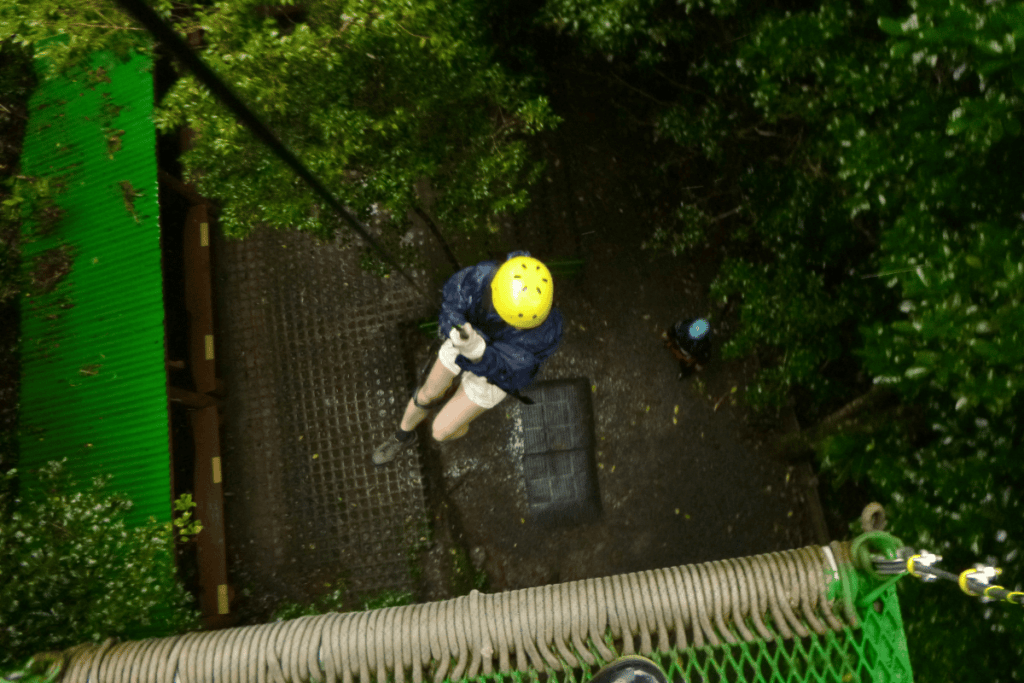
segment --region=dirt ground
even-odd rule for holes
[[[553,86],[552,103],[565,122],[540,142],[548,166],[529,210],[485,247],[492,258],[521,247],[546,261],[578,258],[585,262],[578,276],[556,279],[555,303],[565,317],[565,337],[538,379],[586,377],[592,385],[602,517],[594,523],[551,529],[534,527],[526,520],[524,495],[506,444],[513,397],[476,420],[466,438],[442,445],[429,439],[429,419],[420,427],[425,470],[438,543],[425,555],[424,599],[447,598],[446,557],[452,543],[466,547],[477,569],[486,573],[490,592],[787,549],[817,543],[807,498],[816,495],[800,471],[768,457],[766,443],[773,433],[753,424],[738,397],[753,376],[756,360],[722,362],[719,349],[736,325],[735,314],[707,300],[707,292],[723,254],[708,247],[701,253],[678,257],[642,250],[641,243],[651,232],[649,217],[655,209],[649,188],[659,181],[650,167],[654,149],[620,124],[594,84],[578,74],[568,74]],[[661,344],[661,331],[689,315],[709,316],[714,336],[712,363],[696,378],[678,381],[678,364]],[[452,248],[463,263],[473,263],[479,246],[455,243]],[[422,340],[408,361],[421,367],[430,345]]]
[[[331,580],[348,570],[361,550],[338,546],[328,524],[319,524],[298,499],[320,500],[306,485],[260,469],[260,457],[285,471],[306,471],[309,448],[324,456],[315,462],[338,467],[337,484],[373,508],[372,492],[411,476],[421,483],[430,530],[412,549],[391,548],[388,567],[397,572],[410,560],[409,578],[385,577],[381,569],[365,570],[360,590],[412,588],[417,601],[440,600],[480,588],[493,592],[788,549],[827,541],[811,471],[772,460],[766,444],[783,428],[781,420],[754,422],[738,399],[756,371],[755,359],[724,362],[719,349],[737,325],[735,312],[706,298],[724,253],[713,245],[680,257],[641,249],[652,230],[652,215],[672,210],[666,179],[655,170],[660,151],[647,131],[623,123],[604,83],[568,67],[548,84],[552,105],[565,122],[532,142],[535,152],[548,163],[527,211],[512,218],[490,240],[454,241],[449,245],[463,266],[525,248],[548,263],[575,262],[576,269],[555,270],[555,302],[566,320],[561,347],[542,370],[539,380],[585,378],[592,391],[597,480],[602,512],[594,522],[542,528],[529,521],[523,476],[509,445],[515,401],[512,397],[476,420],[465,438],[443,445],[432,440],[429,419],[419,426],[420,442],[382,473],[364,463],[373,444],[396,426],[416,377],[429,362],[433,342],[415,330],[416,319],[388,320],[389,329],[404,329],[394,365],[371,370],[386,374],[388,399],[380,414],[290,410],[331,367],[353,361],[333,346],[320,344],[323,330],[288,313],[278,323],[255,326],[262,330],[283,326],[283,335],[253,345],[222,329],[223,354],[229,388],[225,421],[226,505],[230,577],[238,592],[237,613],[241,624],[265,622],[281,604],[332,592]],[[254,241],[245,252],[279,246],[304,255],[297,260],[271,259],[272,267],[219,272],[220,315],[260,309],[242,301],[242,289],[263,301],[301,297],[301,277],[287,268],[330,270],[332,245],[313,245],[307,236],[279,237],[287,246]],[[712,360],[698,377],[679,381],[678,365],[661,341],[662,330],[691,314],[708,317],[713,331]],[[257,389],[246,377],[276,358],[277,375],[290,373],[297,355],[318,358],[296,386]],[[420,227],[426,279],[440,287],[453,270],[438,242]],[[238,420],[238,411],[248,405],[261,426],[280,423],[274,440]],[[350,580],[350,595],[330,609],[360,609],[362,602]],[[384,324],[382,311],[370,304],[359,319]],[[300,440],[304,434],[335,434],[332,444]],[[346,437],[336,427],[355,419],[360,428]],[[325,519],[350,527],[333,507]],[[400,285],[366,287],[369,297]],[[293,303],[276,307],[285,313],[302,307]],[[301,350],[288,340],[303,338]],[[303,537],[307,527],[321,536]],[[324,310],[333,321],[343,314]]]

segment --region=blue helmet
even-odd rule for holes
[[[704,337],[707,333],[709,329],[708,321],[702,318],[698,318],[688,327],[688,336],[694,340],[698,340]]]

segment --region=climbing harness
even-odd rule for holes
[[[436,340],[432,346],[424,366],[420,373],[421,377],[425,378],[428,374],[437,356],[443,341]],[[443,400],[443,396],[434,402],[426,405],[421,405],[417,400],[417,393],[422,386],[422,382],[416,389],[413,394],[413,403],[418,407],[422,409],[428,409],[440,404]],[[529,397],[524,395],[518,390],[509,393],[525,405],[534,405],[535,401]],[[461,369],[456,378],[460,377],[466,371]],[[465,335],[461,327],[459,327],[460,333]]]

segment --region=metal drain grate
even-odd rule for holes
[[[534,405],[518,405],[520,419],[515,420],[514,430],[521,429],[522,461],[528,513],[531,521],[543,524],[579,523],[594,520],[601,514],[594,453],[593,418],[589,381],[585,378],[538,382],[522,393],[535,401]]]

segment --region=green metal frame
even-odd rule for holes
[[[47,178],[61,188],[54,198],[65,214],[50,234],[42,236],[28,220],[23,231],[23,263],[30,278],[38,264],[61,249],[73,259],[68,272],[49,293],[31,286],[22,298],[20,469],[23,495],[31,500],[41,494],[31,472],[51,460],[68,459],[67,468],[82,489],[97,475],[111,474],[110,489],[127,494],[135,504],[126,521],[135,527],[152,518],[164,523],[171,519],[171,475],[166,384],[164,319],[155,136],[152,114],[154,95],[150,59],[137,54],[124,64],[110,53],[99,53],[79,73],[42,82],[32,97],[22,159],[22,175]]]

